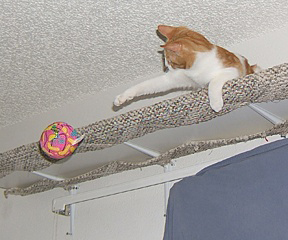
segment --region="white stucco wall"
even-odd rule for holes
[[[75,231],[73,236],[67,236],[66,234],[69,230],[69,217],[60,216],[52,213],[52,200],[69,194],[63,190],[57,189],[46,192],[25,197],[15,196],[10,196],[5,200],[2,189],[0,196],[0,227],[1,239],[10,240],[30,239],[53,240],[75,239],[84,240],[96,239],[103,240],[132,240],[162,239],[165,224],[164,209],[164,186],[160,185],[100,199],[85,202],[76,204]],[[194,174],[204,167],[233,155],[267,143],[265,139],[260,139],[245,143],[228,146],[181,158],[176,160],[176,169],[194,165]],[[93,190],[127,181],[132,181],[140,177],[144,177],[164,172],[162,168],[157,166],[135,170],[106,177],[86,183],[80,184],[79,192],[83,192]],[[269,142],[280,139],[279,137],[270,137]]]

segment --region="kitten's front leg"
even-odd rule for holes
[[[115,98],[114,103],[115,106],[119,106],[128,101],[138,96],[155,93],[156,92],[158,92],[158,88],[164,83],[166,79],[166,75],[163,75],[143,82],[131,87]]]
[[[121,94],[117,96],[116,97],[114,101],[114,104],[115,106],[119,106],[128,101],[133,99],[133,98],[137,96],[137,89],[134,87],[127,89],[126,91]]]
[[[216,112],[218,112],[222,109],[223,105],[222,90],[223,85],[221,86],[222,85],[218,82],[210,82],[208,89],[209,100],[211,108]]]
[[[143,82],[136,85],[128,89],[121,94],[116,97],[114,101],[114,106],[119,106],[128,101],[138,96],[163,92],[173,89],[178,88],[182,88],[194,86],[192,81],[185,75],[183,71],[179,70],[179,71],[175,70],[177,71],[171,71],[165,74]]]
[[[220,74],[219,74],[210,81],[208,88],[208,92],[210,104],[211,108],[216,112],[218,112],[222,109],[223,105],[222,89],[225,83],[230,80],[239,76],[236,70],[231,68],[232,69],[225,69],[226,71]]]

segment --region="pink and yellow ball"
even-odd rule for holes
[[[40,146],[44,153],[49,157],[55,159],[61,159],[71,155],[76,149],[78,145],[78,144],[79,143],[75,144],[75,140],[77,139],[77,133],[73,128],[73,127],[66,123],[62,122],[55,122],[47,127],[43,132],[40,139]]]

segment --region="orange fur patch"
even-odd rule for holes
[[[211,50],[215,47],[217,48],[217,54],[218,58],[223,62],[224,67],[235,67],[239,72],[240,76],[247,74],[255,73],[254,72],[253,66],[250,66],[246,58],[244,61],[244,67],[239,58],[234,54],[223,48],[219,46],[214,45],[207,40],[203,35],[187,28],[188,27],[175,27],[163,25],[159,25],[158,30],[161,34],[167,38],[167,40],[165,44],[160,47],[164,47],[166,59],[173,69],[178,68],[186,69],[191,68],[195,60],[197,53],[202,52],[207,52]]]
[[[184,68],[182,69],[190,68],[193,64],[195,60],[196,54],[199,52],[205,52],[209,51],[213,48],[213,44],[212,44],[202,35],[185,27],[173,27],[161,25],[158,27],[158,31],[167,38],[166,44],[161,46],[165,49],[166,58],[170,65],[174,68]]]
[[[217,46],[217,55],[218,57],[222,62],[225,68],[226,67],[235,67],[239,72],[240,76],[243,76],[245,72],[245,69],[243,69],[243,64],[242,66],[241,62],[237,56],[231,52],[221,47]]]
[[[250,66],[247,59],[245,59],[246,74],[251,74],[255,72],[254,70],[254,66],[255,66],[257,65]]]

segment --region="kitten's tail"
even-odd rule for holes
[[[251,67],[254,73],[259,73],[262,69],[263,68],[259,67],[256,63],[255,65],[252,65]]]

